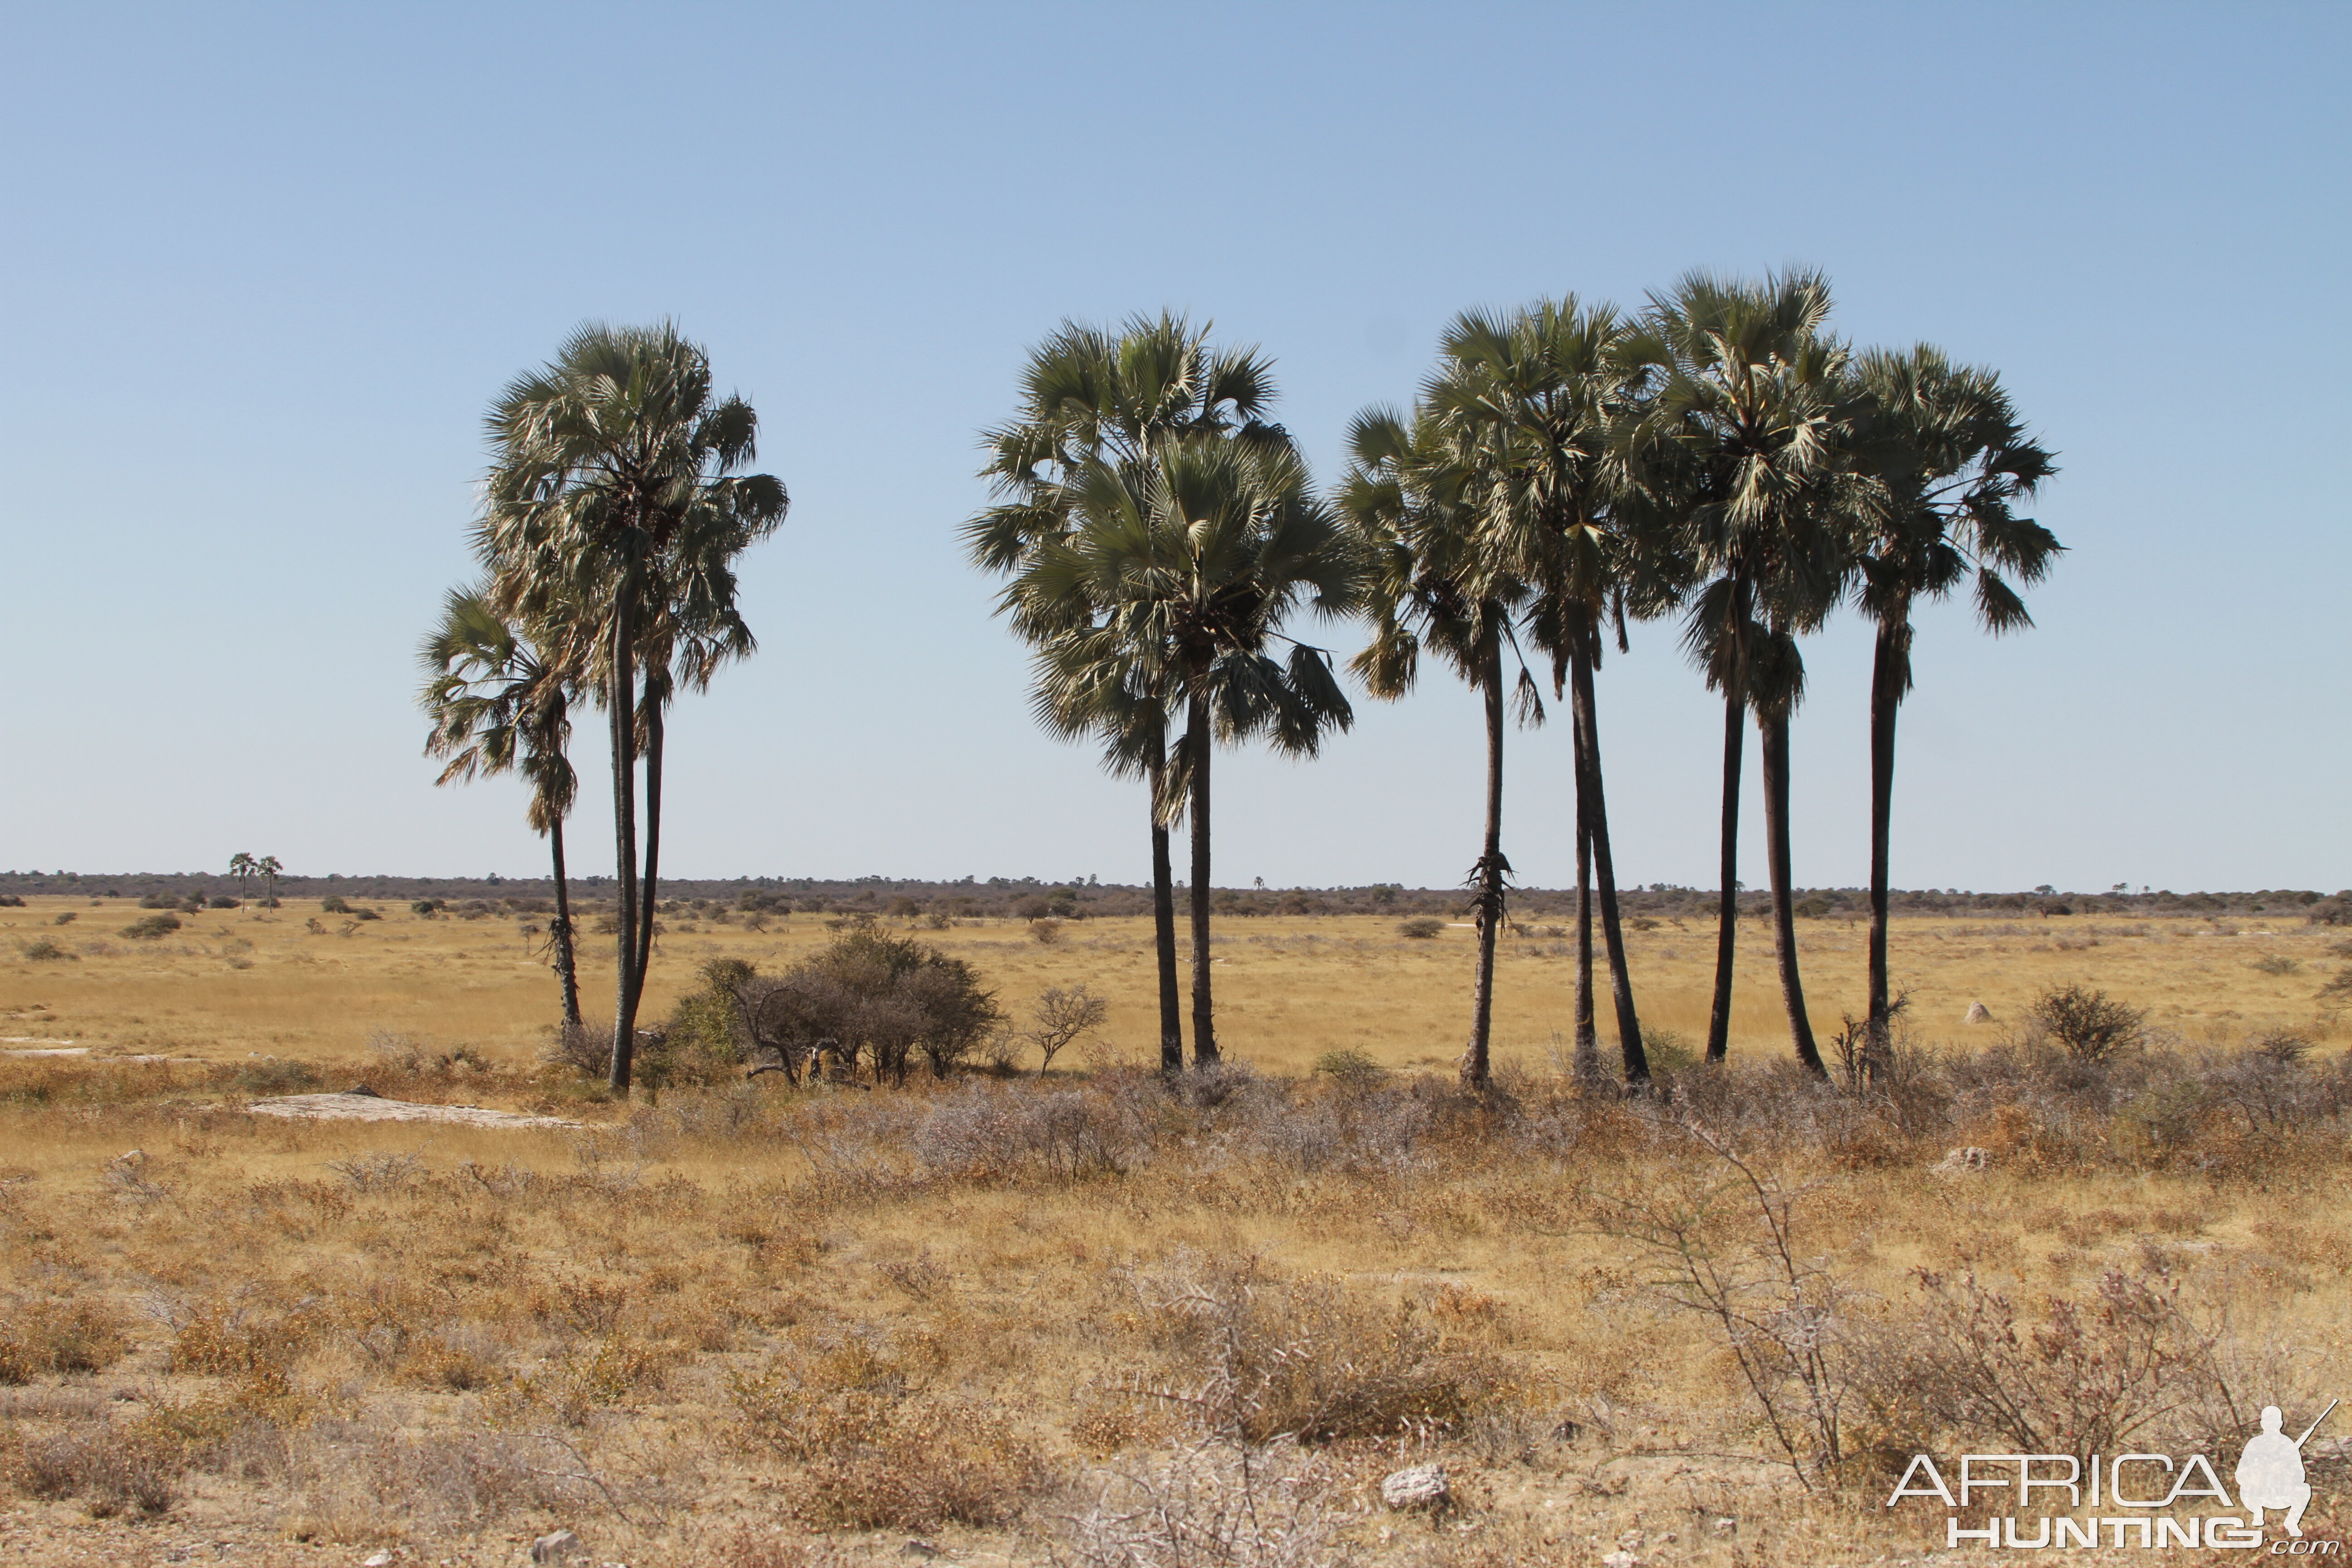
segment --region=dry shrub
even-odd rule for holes
[[[0,1331],[0,1384],[24,1384],[35,1375],[97,1372],[118,1362],[129,1348],[121,1322],[108,1309],[93,1301],[61,1302],[46,1300],[14,1306]]]
[[[1322,1568],[1346,1560],[1335,1535],[1350,1515],[1333,1502],[1336,1489],[1313,1459],[1287,1442],[1262,1449],[1212,1440],[1191,1447],[1150,1468],[1101,1472],[1096,1500],[1085,1513],[1070,1518],[1068,1540],[1073,1560],[1086,1568],[1179,1568],[1189,1563],[1212,1568]]]
[[[2140,1041],[2144,1031],[2146,1013],[2110,997],[2103,991],[2071,984],[2046,989],[2030,1005],[2029,1016],[2078,1060],[2098,1062]]]
[[[677,1350],[623,1331],[605,1337],[583,1340],[565,1348],[534,1373],[514,1377],[509,1393],[520,1405],[545,1407],[566,1426],[582,1426],[595,1409],[625,1405],[641,1394],[660,1389],[678,1358]]]
[[[793,1505],[803,1521],[816,1528],[923,1528],[949,1521],[980,1525],[1002,1523],[1014,1516],[1045,1476],[1041,1459],[999,1407],[926,1387],[919,1370],[862,1336],[851,1336],[821,1354],[801,1359],[782,1356],[760,1373],[735,1377],[732,1387],[743,1439],[799,1467],[803,1477]]]
[[[1039,1091],[1024,1088],[987,1086],[971,1080],[956,1092],[937,1099],[912,1130],[909,1147],[932,1178],[965,1182],[1004,1180],[1033,1173],[1062,1183],[1122,1173],[1142,1162],[1148,1141],[1134,1111],[1114,1097],[1076,1089]]]
[[[21,1495],[47,1501],[79,1497],[93,1517],[105,1518],[125,1513],[152,1516],[167,1512],[178,1500],[180,1479],[185,1469],[184,1451],[165,1435],[141,1425],[120,1426],[107,1420],[54,1434],[25,1436],[0,1456],[9,1488]]]
[[[471,1392],[494,1386],[504,1380],[504,1372],[496,1355],[478,1337],[446,1329],[414,1339],[400,1359],[394,1373],[398,1380],[412,1386],[452,1392]]]
[[[607,1505],[600,1479],[562,1438],[486,1431],[406,1435],[364,1420],[321,1420],[282,1436],[268,1458],[267,1480],[287,1501],[282,1528],[294,1540],[362,1543],[410,1529],[432,1536],[470,1532],[527,1514],[574,1518]]]
[[[2104,1452],[2118,1446],[2182,1444],[2214,1451],[2253,1432],[2261,1405],[2305,1396],[2308,1362],[2260,1324],[2234,1327],[2218,1293],[2223,1280],[2199,1293],[2160,1258],[2150,1256],[2138,1268],[2109,1269],[2083,1300],[1995,1289],[1970,1274],[1918,1273],[1918,1299],[1860,1338],[1857,1384],[1875,1428],[1874,1445],[1882,1462],[1899,1468],[1908,1454],[1938,1447],[2003,1443],[2032,1452]]]
[[[1255,1258],[1210,1263],[1185,1252],[1163,1274],[1137,1276],[1135,1288],[1152,1317],[1173,1377],[1149,1392],[1190,1412],[1204,1431],[1256,1445],[1285,1436],[1309,1443],[1449,1430],[1517,1396],[1517,1371],[1469,1334],[1442,1327],[1408,1300],[1384,1306],[1350,1293],[1332,1279],[1281,1278]]]
[[[283,1376],[289,1364],[323,1329],[316,1310],[305,1308],[277,1316],[248,1316],[235,1309],[222,1308],[198,1312],[176,1331],[168,1363],[171,1371],[229,1377]]]

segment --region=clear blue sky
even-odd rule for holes
[[[1408,398],[1452,312],[1567,290],[1633,303],[1686,268],[1823,267],[1858,343],[1930,342],[2000,369],[2064,466],[2038,514],[2071,546],[2024,637],[1990,643],[1956,611],[1928,616],[1903,736],[1894,874],[1906,887],[2340,887],[2352,882],[2346,300],[2352,11],[2341,5],[1343,5],[8,7],[0,59],[0,294],[9,357],[0,393],[5,677],[0,687],[0,868],[215,869],[243,848],[305,872],[530,873],[545,864],[510,782],[436,791],[413,704],[413,647],[465,552],[485,403],[581,320],[677,318],[763,416],[762,459],[793,490],[789,524],[748,563],[743,595],[763,650],[673,721],[667,866],[681,875],[1144,875],[1143,801],[1027,721],[1022,660],[955,540],[977,504],[975,430],[1006,412],[1023,351],[1059,321],[1176,306],[1277,359],[1286,418],[1327,478],[1359,406]],[[1440,675],[1305,766],[1237,757],[1220,773],[1220,882],[1455,882],[1477,849],[1476,705]],[[1649,626],[1600,689],[1621,879],[1713,884],[1719,719],[1664,626]],[[1795,729],[1797,879],[1853,885],[1866,875],[1865,638],[1850,618],[1809,647],[1812,692]],[[1572,880],[1565,725],[1512,741],[1507,848],[1528,882]],[[610,837],[593,788],[574,830],[578,870],[609,871]],[[1752,794],[1746,881],[1764,881]]]

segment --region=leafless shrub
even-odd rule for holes
[[[1396,929],[1399,936],[1410,939],[1426,940],[1437,938],[1444,928],[1444,921],[1433,917],[1414,917],[1400,922]]]
[[[852,1335],[816,1355],[778,1359],[758,1374],[739,1374],[731,1384],[741,1440],[799,1468],[802,1481],[793,1490],[793,1507],[804,1522],[822,1528],[920,1528],[946,1521],[996,1525],[1015,1515],[1045,1478],[1044,1463],[997,1407],[927,1389],[919,1373],[867,1337]]]
[[[1145,1145],[1140,1130],[1115,1099],[1078,1089],[1023,1094],[969,1081],[960,1091],[934,1100],[912,1131],[908,1147],[933,1179],[969,1180],[1004,1179],[1032,1171],[1059,1182],[1122,1173],[1140,1162]]]
[[[1349,1293],[1332,1280],[1279,1277],[1255,1258],[1210,1262],[1185,1251],[1164,1270],[1131,1275],[1139,1297],[1154,1316],[1176,1377],[1142,1392],[1187,1413],[1203,1434],[1248,1447],[1286,1437],[1307,1443],[1448,1430],[1509,1398],[1512,1371],[1489,1352],[1450,1342],[1410,1300],[1382,1307]]]
[[[551,1065],[568,1066],[585,1078],[601,1078],[610,1070],[613,1038],[610,1033],[597,1031],[583,1022],[557,1026],[547,1047],[544,1059]]]
[[[2250,966],[2260,973],[2275,976],[2282,976],[2299,972],[2302,966],[2299,960],[2282,954],[2272,953],[2254,960]]]
[[[1201,1441],[1150,1467],[1096,1472],[1096,1500],[1086,1511],[1065,1519],[1073,1561],[1086,1568],[1325,1568],[1346,1560],[1336,1536],[1351,1516],[1334,1501],[1337,1489],[1313,1458],[1286,1442],[1258,1449],[1212,1439]]]
[[[2262,1400],[2250,1402],[2228,1373],[2222,1329],[2192,1314],[2181,1278],[2158,1265],[2138,1270],[2109,1269],[2086,1299],[2028,1298],[1985,1284],[1973,1273],[1917,1272],[1918,1301],[1879,1325],[1860,1348],[1857,1384],[1886,1459],[1944,1441],[2001,1441],[2042,1453],[2093,1453],[2160,1436],[2250,1430]]]
[[[337,1173],[356,1192],[366,1194],[397,1191],[414,1183],[425,1173],[425,1163],[415,1153],[380,1151],[327,1163],[326,1168]]]
[[[367,1051],[381,1065],[394,1071],[411,1075],[425,1071],[432,1057],[427,1047],[415,1037],[379,1027],[371,1031],[366,1041]]]
[[[178,1500],[186,1461],[181,1450],[168,1437],[144,1426],[121,1425],[109,1420],[25,1439],[5,1457],[5,1479],[13,1490],[41,1500],[80,1497],[92,1517],[106,1518],[126,1513],[152,1516],[168,1512]]]
[[[1672,1163],[1659,1180],[1599,1200],[1599,1226],[1602,1233],[1633,1244],[1648,1268],[1644,1284],[1658,1300],[1711,1321],[1724,1347],[1731,1352],[1776,1444],[1802,1484],[1811,1489],[1815,1477],[1835,1478],[1848,1457],[1844,1427],[1852,1375],[1846,1308],[1854,1294],[1821,1259],[1803,1258],[1795,1238],[1797,1204],[1809,1189],[1790,1187],[1698,1125],[1681,1130],[1703,1163]]]
[[[1030,921],[1027,926],[1028,934],[1034,941],[1042,944],[1055,944],[1060,941],[1064,933],[1063,922],[1055,918],[1046,917]]]
[[[133,1149],[108,1162],[100,1173],[100,1185],[120,1202],[146,1205],[170,1199],[174,1189],[151,1173],[152,1161],[142,1149]]]
[[[1108,999],[1094,995],[1083,982],[1069,988],[1050,987],[1039,994],[1024,1037],[1041,1051],[1040,1077],[1049,1070],[1055,1055],[1099,1027],[1109,1013]]]

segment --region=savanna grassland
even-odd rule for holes
[[[535,1062],[545,1044],[551,982],[543,957],[542,915],[416,916],[397,901],[359,900],[383,918],[360,923],[296,900],[257,920],[248,910],[181,913],[182,930],[144,941],[118,934],[143,913],[121,902],[37,897],[0,915],[0,1022],[20,1044],[63,1043],[102,1056],[152,1053],[211,1063],[283,1056],[322,1066],[366,1061],[370,1036],[387,1030],[510,1067]],[[1923,1037],[1971,1039],[2019,1022],[2027,1001],[2050,984],[2091,980],[2148,1010],[2150,1024],[2200,1043],[2236,1044],[2255,1032],[2311,1026],[2333,958],[2329,928],[2310,926],[2298,913],[2213,919],[2083,916],[1896,920],[1889,962]],[[1264,1072],[1300,1076],[1327,1050],[1358,1049],[1388,1068],[1448,1070],[1460,1052],[1473,928],[1451,922],[1433,940],[1401,937],[1395,917],[1336,916],[1225,921],[1216,939],[1219,1022],[1228,1052]],[[1013,1015],[1047,986],[1086,984],[1112,1005],[1096,1048],[1140,1062],[1154,1047],[1154,973],[1148,917],[1059,921],[1045,942],[1023,920],[976,920],[913,934],[975,965]],[[1535,915],[1500,941],[1505,979],[1496,986],[1496,1051],[1540,1068],[1572,1030],[1572,926]],[[701,918],[683,910],[666,915],[643,1015],[661,1019],[709,959],[724,957],[781,969],[833,937],[824,915]],[[1705,1035],[1715,953],[1712,921],[1641,918],[1628,924],[1629,960],[1645,1022],[1695,1045]],[[1769,919],[1743,920],[1733,1040],[1741,1054],[1774,1058],[1787,1049]],[[1866,924],[1832,919],[1799,924],[1803,971],[1825,1020],[1859,1007]],[[587,931],[579,952],[584,1009],[593,1019],[610,1011],[611,942]],[[26,962],[20,949],[46,938],[72,958]],[[1994,1029],[1962,1027],[1972,1002],[1992,1012]]]
[[[545,1056],[552,981],[513,918],[311,919],[309,906],[206,912],[154,940],[116,934],[138,911],[38,899],[0,914],[7,1049],[90,1054],[0,1058],[0,1556],[13,1563],[513,1563],[541,1532],[575,1529],[595,1562],[739,1565],[914,1559],[910,1540],[971,1563],[1810,1563],[1893,1560],[1943,1544],[1940,1508],[1878,1509],[1902,1455],[1976,1447],[2226,1451],[2265,1400],[2305,1421],[2347,1383],[2352,1217],[2343,1211],[2352,1082],[2330,1005],[2352,963],[2340,931],[2291,921],[1898,921],[1893,970],[1913,997],[1895,1073],[1864,1088],[1793,1071],[1759,930],[1730,1068],[1711,1073],[1654,1046],[1659,1088],[1641,1099],[1562,1075],[1569,947],[1542,929],[1505,941],[1493,1089],[1456,1085],[1470,932],[1412,940],[1372,917],[1226,921],[1216,947],[1228,1067],[1155,1075],[1149,921],[989,922],[915,932],[973,963],[1017,1022],[1045,986],[1089,984],[1113,1009],[1047,1078],[977,1070],[896,1090],[725,1081],[618,1100]],[[720,921],[669,912],[646,1008],[658,1016],[712,956],[780,966],[831,940],[823,917]],[[279,1120],[249,1112],[257,1099],[358,1083],[391,1098],[551,1113],[579,1125],[512,1129]],[[1703,1027],[1711,933],[1666,922],[1629,933],[1646,1023]],[[2072,1057],[2022,1022],[2037,990],[2078,980],[2148,1010],[2137,1037],[2100,1061]],[[1861,927],[1805,921],[1807,974],[1825,999],[1859,986]],[[1454,1503],[1434,1517],[1379,1507],[1381,1477],[1423,1460],[1446,1466]],[[2322,1435],[2308,1534],[2340,1536],[2347,1466]],[[1758,1331],[1728,1337],[1678,1259],[1708,1258]]]

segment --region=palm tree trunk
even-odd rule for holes
[[[1500,849],[1505,725],[1500,635],[1489,634],[1480,659],[1486,732],[1486,784],[1484,840],[1478,865],[1478,948],[1471,1037],[1460,1067],[1461,1083],[1470,1089],[1485,1089],[1490,1079],[1492,1007],[1496,949],[1504,913],[1506,864]]]
[[[1826,1077],[1806,1012],[1799,971],[1793,920],[1788,803],[1790,785],[1788,713],[1759,710],[1769,872],[1779,972],[1792,1038],[1800,1062],[1815,1075]]]
[[[1887,950],[1889,918],[1891,806],[1895,759],[1896,723],[1907,672],[1910,628],[1906,616],[1897,616],[1880,625],[1876,640],[1871,695],[1871,763],[1872,767],[1871,887],[1872,922],[1868,955],[1868,1021],[1864,1066],[1866,1077],[1876,1077],[1892,1050]]]
[[[660,703],[656,701],[649,680],[646,702],[646,833],[645,868],[639,894],[640,914],[635,982],[636,997],[641,1001],[649,964],[656,907],[657,872],[661,820],[665,723]]]
[[[1582,816],[1584,806],[1580,777],[1578,781],[1577,816],[1578,864],[1577,963],[1574,994],[1574,1052],[1575,1076],[1580,1081],[1597,1082],[1601,1077],[1593,1005],[1590,837]]]
[[[1196,1068],[1218,1061],[1220,1055],[1213,1031],[1211,938],[1211,805],[1210,770],[1213,742],[1206,691],[1197,686],[1189,695],[1187,743],[1192,751],[1190,786],[1192,816],[1190,898],[1192,953],[1193,1060]]]
[[[560,817],[551,817],[550,837],[551,849],[556,912],[551,933],[562,989],[564,1028],[568,1031],[582,1024],[571,919],[562,822]]]
[[[608,700],[611,719],[616,847],[617,943],[616,1011],[608,1083],[613,1090],[625,1096],[631,1085],[635,1018],[638,996],[634,978],[636,947],[636,835],[635,782],[635,681],[628,587],[625,584],[615,596]]]
[[[1740,778],[1744,741],[1744,684],[1736,669],[1725,684],[1726,713],[1720,837],[1720,893],[1717,964],[1706,1060],[1719,1063],[1727,1058],[1738,923],[1738,842]]]
[[[1632,991],[1614,881],[1598,736],[1591,649],[1599,632],[1589,624],[1579,630],[1571,658],[1571,694],[1580,816],[1597,886],[1624,1073],[1629,1085],[1645,1084],[1650,1075]],[[1589,977],[1582,983],[1589,992],[1590,942],[1587,933],[1584,956]]]
[[[1166,768],[1163,750],[1155,742],[1149,773],[1151,795],[1151,841],[1155,947],[1158,965],[1160,1030],[1160,1063],[1163,1072],[1179,1072],[1183,1066],[1181,1004],[1177,963],[1171,831],[1159,812]]]

